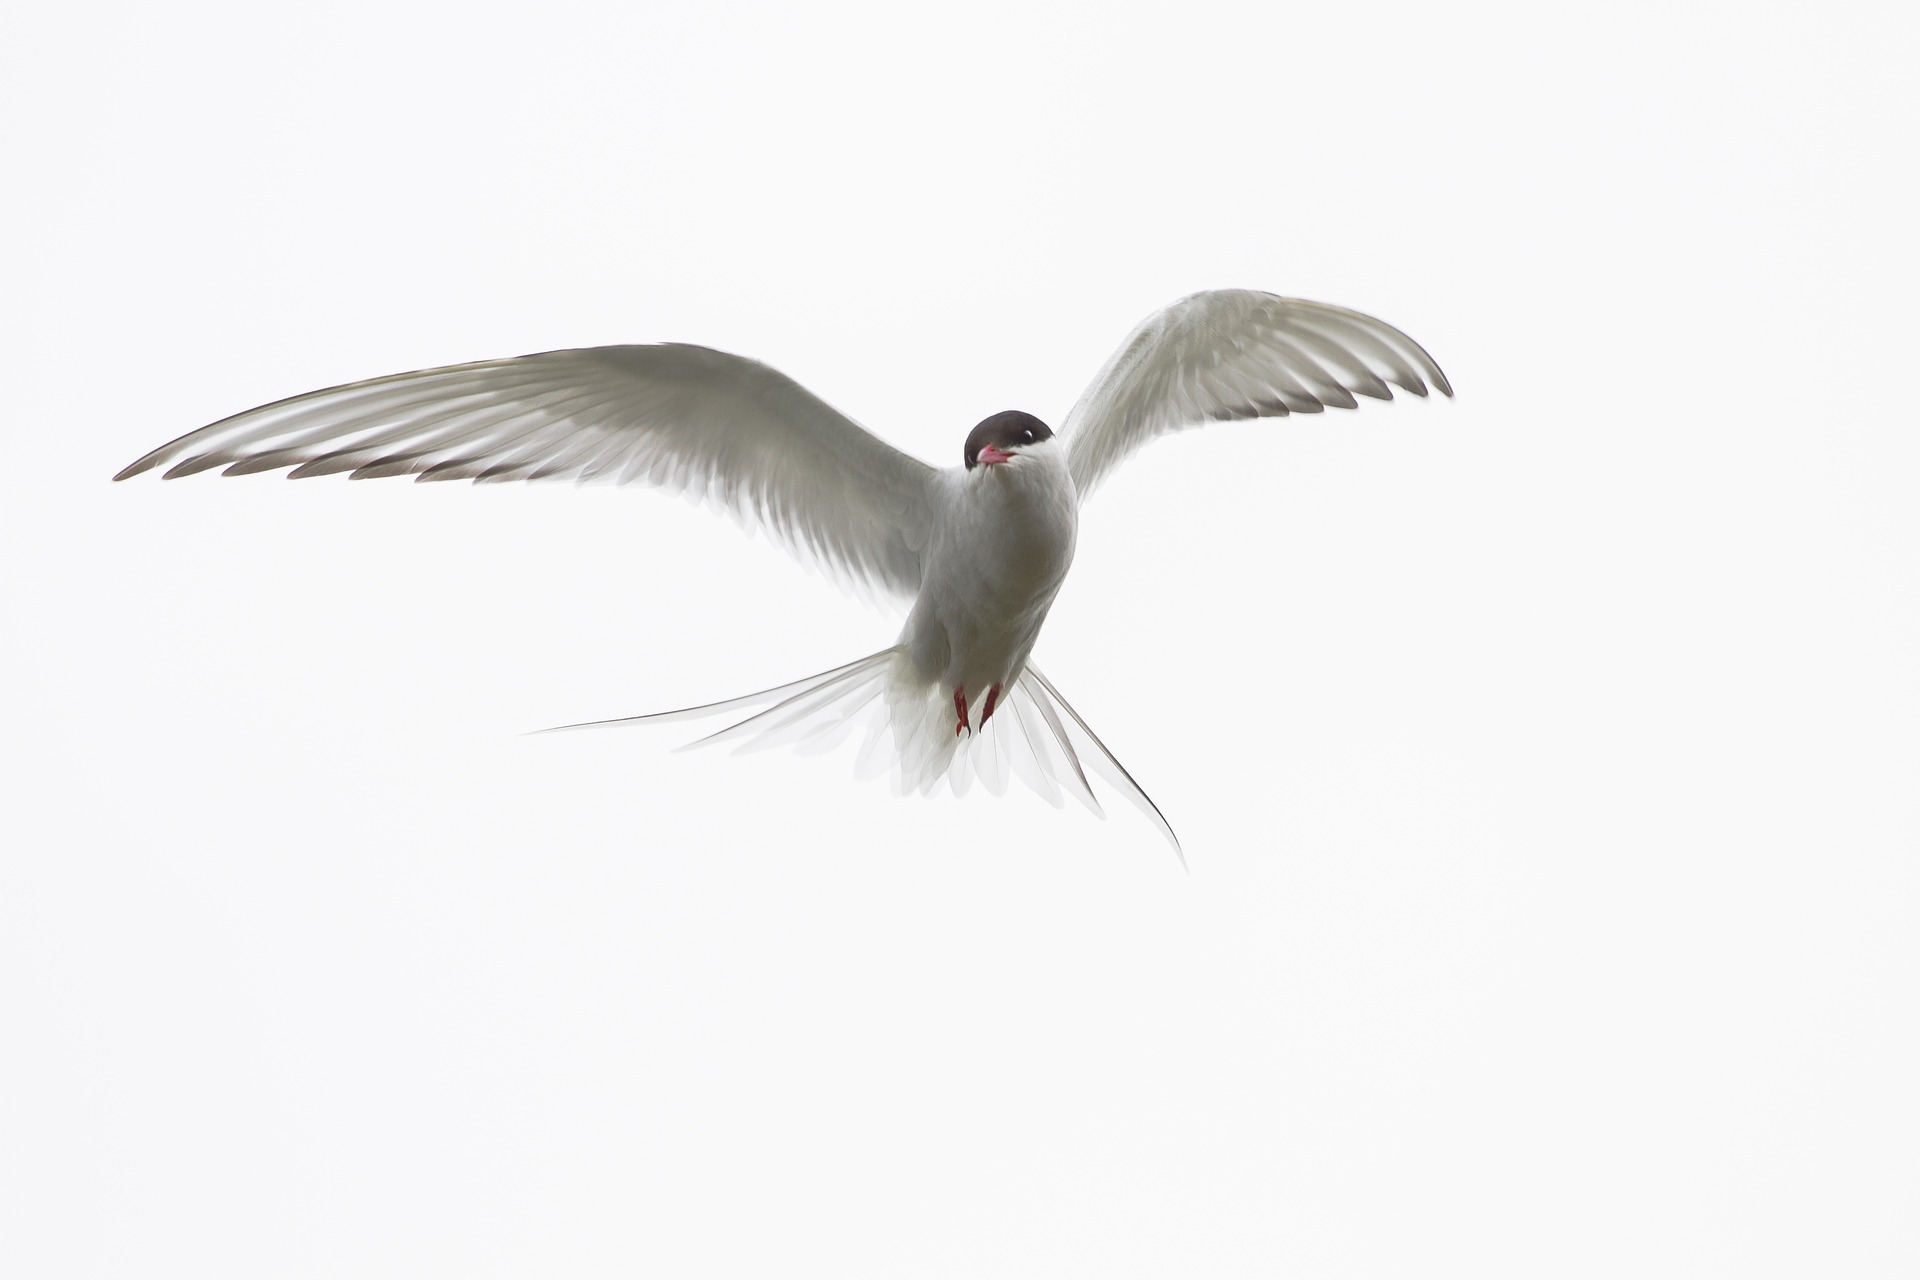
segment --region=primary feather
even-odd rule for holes
[[[244,412],[182,436],[123,469],[117,480],[162,466],[168,479],[218,467],[231,475],[290,468],[294,478],[346,472],[354,478],[411,475],[420,480],[565,480],[640,483],[715,500],[744,522],[764,528],[791,551],[822,563],[841,579],[910,598],[919,591],[933,468],[885,443],[791,379],[760,362],[694,345],[662,344],[575,349],[423,370],[320,390]]]
[[[1070,470],[1081,501],[1126,457],[1157,436],[1212,421],[1247,419],[1357,407],[1356,395],[1391,400],[1390,383],[1423,397],[1431,384],[1448,397],[1453,391],[1438,366],[1418,344],[1397,329],[1367,315],[1336,306],[1248,290],[1219,290],[1193,294],[1154,314],[1136,328],[1083,393],[1061,430],[1070,446]]]

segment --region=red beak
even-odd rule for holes
[[[1017,455],[1012,452],[1003,450],[994,445],[989,444],[982,447],[977,455],[977,462],[983,465],[992,465],[1006,462]]]

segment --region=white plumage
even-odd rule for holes
[[[1030,661],[1031,651],[1073,557],[1079,503],[1123,459],[1157,435],[1213,421],[1357,407],[1356,394],[1390,400],[1393,385],[1423,397],[1430,385],[1451,396],[1444,374],[1420,346],[1390,325],[1353,311],[1244,289],[1195,293],[1142,322],[1077,402],[1057,438],[1028,414],[996,414],[969,436],[967,467],[938,470],[888,445],[784,375],[755,361],[693,345],[667,344],[566,350],[400,374],[313,392],[242,413],[181,437],[127,466],[116,480],[162,466],[168,479],[218,467],[229,475],[288,468],[294,477],[334,474],[490,481],[552,479],[638,483],[707,497],[849,584],[910,602],[906,624],[892,647],[827,673],[725,703],[601,724],[752,713],[710,739],[824,748],[862,730],[861,771],[891,770],[900,788],[926,791],[945,778],[960,793],[976,778],[997,792],[1014,773],[1056,805],[1068,793],[1100,811],[1084,769],[1089,766],[1178,841],[1151,801]]]

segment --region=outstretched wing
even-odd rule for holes
[[[317,391],[241,413],[181,437],[127,466],[116,480],[162,466],[168,479],[221,466],[230,475],[289,468],[295,478],[346,472],[354,479],[412,474],[418,480],[494,481],[552,479],[646,484],[717,501],[748,526],[759,525],[801,558],[816,559],[847,582],[911,596],[920,588],[933,468],[891,447],[778,371],[755,361],[694,345],[659,344],[565,350],[405,373]]]
[[[1219,290],[1194,294],[1151,316],[1133,332],[1084,393],[1064,424],[1072,477],[1082,499],[1123,459],[1156,436],[1209,422],[1319,412],[1328,407],[1355,408],[1355,395],[1392,399],[1391,384],[1425,397],[1429,383],[1448,397],[1453,391],[1439,367],[1416,342],[1384,322],[1345,308],[1248,290]]]

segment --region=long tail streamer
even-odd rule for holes
[[[730,743],[739,751],[790,745],[807,754],[830,750],[859,731],[864,736],[855,767],[863,778],[890,772],[896,791],[928,793],[944,779],[956,795],[964,795],[977,780],[993,794],[1002,794],[1013,775],[1057,808],[1069,794],[1098,816],[1105,815],[1086,773],[1089,768],[1154,823],[1184,861],[1177,835],[1145,791],[1046,677],[1030,663],[1015,680],[990,721],[968,734],[954,735],[951,695],[909,677],[903,651],[890,648],[803,679],[727,700],[676,710],[565,725],[543,732],[740,716],[730,724],[681,748]]]

